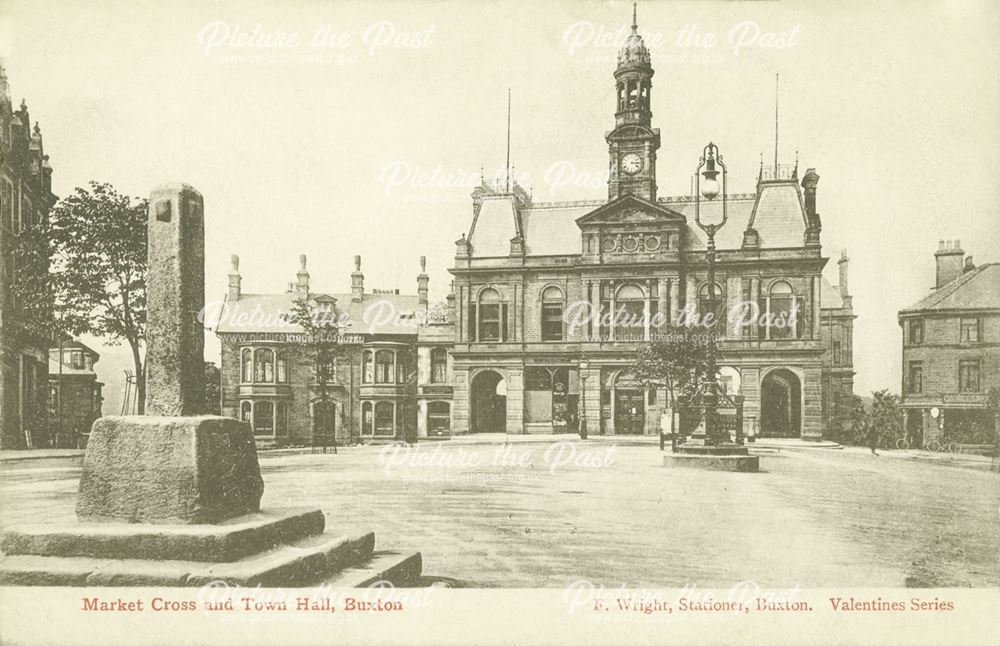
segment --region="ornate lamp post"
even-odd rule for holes
[[[705,233],[707,237],[706,257],[708,265],[708,275],[707,279],[709,314],[713,316],[708,355],[708,366],[710,379],[702,391],[703,421],[691,438],[696,444],[710,446],[719,442],[716,420],[719,386],[716,375],[717,371],[715,357],[715,327],[721,318],[721,294],[717,293],[715,279],[715,233],[727,223],[727,170],[716,145],[710,142],[704,149],[696,171],[695,213],[696,223]],[[714,222],[706,222],[701,213],[700,208],[701,198],[711,202],[719,197],[721,188],[721,220]],[[721,172],[722,178],[721,187],[717,178]]]
[[[579,426],[579,435],[581,440],[586,440],[588,436],[587,429],[586,400],[586,391],[587,371],[589,367],[589,363],[586,358],[581,358],[578,365],[578,370],[581,382],[580,403]]]

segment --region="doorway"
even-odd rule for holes
[[[506,405],[505,384],[502,376],[495,371],[487,370],[476,375],[473,380],[471,390],[471,416],[470,433],[506,433]]]

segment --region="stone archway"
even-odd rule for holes
[[[506,433],[506,383],[502,375],[492,370],[485,370],[475,375],[472,381],[470,393],[471,406],[470,427],[470,433]]]
[[[801,437],[801,383],[799,377],[789,369],[779,368],[767,373],[761,383],[760,422],[760,437],[766,438],[783,437]]]

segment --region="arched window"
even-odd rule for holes
[[[394,404],[390,402],[377,402],[374,408],[374,431],[376,435],[386,435],[390,436],[394,435]]]
[[[250,383],[253,379],[253,367],[252,350],[248,348],[244,348],[241,352],[242,373],[242,377],[241,381],[244,383]]]
[[[564,301],[562,292],[558,287],[550,286],[545,289],[542,294],[541,332],[543,341],[562,341],[564,337],[563,318]]]
[[[796,298],[793,290],[787,282],[779,281],[773,284],[768,293],[768,338],[773,339],[782,339],[795,338],[797,335],[796,331],[798,314],[796,310]]]
[[[447,402],[429,402],[427,412],[427,432],[429,436],[447,435],[450,431],[450,404]]]
[[[389,350],[380,350],[375,353],[375,383],[394,383],[394,353]]]
[[[717,334],[725,335],[727,320],[725,302],[725,291],[719,283],[714,283],[713,293],[709,295],[709,286],[707,282],[699,288],[698,297],[698,306],[701,323]],[[705,316],[712,313],[711,326]]]
[[[274,352],[269,349],[263,348],[255,351],[254,356],[254,381],[261,383],[273,383],[274,379]]]
[[[240,407],[240,420],[248,423],[252,421],[252,403],[249,401],[242,401]]]
[[[431,372],[430,379],[431,383],[447,383],[447,349],[438,347],[431,350]]]
[[[362,367],[362,383],[374,383],[374,366],[373,353],[370,349],[363,352]]]
[[[470,315],[470,326],[473,331],[474,340],[488,342],[507,341],[507,305],[501,302],[500,294],[492,288],[488,288],[479,293],[479,299]]]
[[[645,334],[646,322],[645,293],[640,286],[633,284],[627,284],[619,288],[615,294],[614,323],[616,340],[627,341],[643,341]]]
[[[275,436],[286,436],[288,431],[287,423],[288,419],[288,403],[284,401],[280,401],[276,403],[275,420]]]
[[[363,435],[369,436],[373,434],[373,419],[372,402],[363,402],[362,407],[362,426],[361,431]]]
[[[274,435],[274,404],[269,401],[259,401],[254,404],[253,427],[255,435]]]

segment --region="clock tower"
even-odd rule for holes
[[[660,144],[659,130],[651,128],[651,82],[654,72],[651,66],[650,54],[637,30],[635,7],[633,4],[633,19],[632,30],[619,54],[617,68],[614,74],[616,85],[615,128],[605,136],[609,146],[609,202],[626,195],[633,195],[654,202],[656,198],[656,176],[655,172],[656,154]]]

